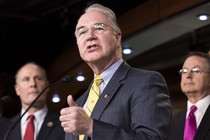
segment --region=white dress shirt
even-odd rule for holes
[[[199,126],[202,119],[210,103],[210,95],[206,96],[206,97],[202,99],[197,102],[195,103],[197,104],[192,104],[192,103],[188,101],[187,104],[187,108],[186,119],[190,111],[190,108],[192,105],[196,105],[197,109],[194,114],[195,114],[196,120],[197,129],[198,127]]]
[[[42,125],[44,121],[44,119],[46,115],[48,110],[46,106],[45,107],[39,110],[33,114],[35,118],[34,119],[34,128],[35,126],[34,140],[36,140],[37,137]],[[21,122],[21,133],[22,139],[23,139],[27,125],[29,121],[28,117],[29,117],[30,114],[28,112],[22,117]],[[26,111],[23,109],[21,109],[21,114],[22,114]]]

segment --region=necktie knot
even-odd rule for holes
[[[97,75],[94,79],[95,84],[98,86],[103,82],[103,79],[101,75]]]
[[[29,115],[28,119],[29,117],[29,121],[33,121],[34,119],[34,115]]]
[[[190,112],[191,114],[195,112],[197,109],[197,108],[194,104],[192,107],[191,105]]]

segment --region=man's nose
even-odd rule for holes
[[[30,81],[30,85],[33,86],[37,85],[36,84],[36,80],[35,79],[31,79]]]
[[[187,77],[191,78],[193,73],[192,72],[191,70],[186,73]]]
[[[87,41],[91,41],[96,39],[96,37],[93,29],[91,28],[90,28],[87,33],[86,36]]]

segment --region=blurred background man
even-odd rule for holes
[[[8,136],[7,140],[32,140],[30,139],[39,140],[63,140],[64,138],[64,134],[65,134],[61,126],[59,119],[59,114],[51,111],[52,110],[49,110],[46,104],[47,92],[48,94],[49,89],[47,89],[38,99],[22,118],[20,122],[13,128]],[[43,89],[47,87],[49,83],[48,83],[46,71],[39,65],[33,62],[29,62],[22,66],[17,72],[15,76],[16,81],[15,88],[16,94],[20,97],[21,103],[22,108],[20,113],[16,116],[15,116],[12,121],[14,124],[32,103],[37,96],[43,91]],[[33,137],[31,138],[27,138],[26,133],[28,130],[30,131],[29,136],[33,135]],[[29,123],[32,129],[33,127],[33,130],[27,128]],[[28,118],[32,118],[31,120]],[[28,117],[31,116],[33,117]]]
[[[209,107],[210,101],[210,58],[208,54],[207,53],[199,52],[190,52],[188,56],[186,58],[183,65],[181,70],[179,72],[181,75],[181,82],[180,84],[182,92],[185,94],[188,100],[186,109],[185,109],[178,113],[174,116],[171,125],[170,136],[170,140],[205,140],[209,140],[210,138],[210,105]],[[190,120],[189,124],[188,120]]]

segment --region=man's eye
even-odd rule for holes
[[[36,80],[41,81],[43,81],[43,78],[41,77],[36,77]]]
[[[102,27],[100,26],[98,26],[94,29],[97,30],[106,30]]]
[[[29,78],[26,78],[22,79],[23,82],[25,82],[29,81]]]
[[[83,27],[78,29],[78,34],[77,32],[78,36],[85,34],[87,31],[87,29],[86,29]]]
[[[192,69],[192,72],[197,73],[201,72],[201,70],[196,68],[197,69]]]
[[[86,33],[88,31],[84,31],[84,30],[80,32],[79,31],[79,36],[80,36]]]
[[[187,73],[189,71],[187,69],[183,69],[182,72],[183,73]]]

